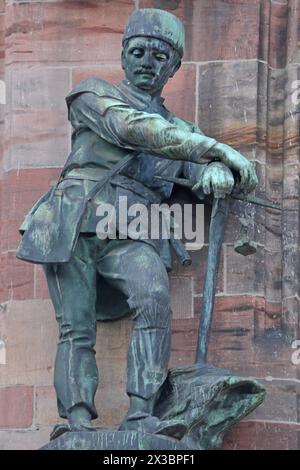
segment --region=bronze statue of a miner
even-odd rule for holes
[[[70,431],[94,430],[90,422],[98,416],[93,400],[98,384],[98,373],[94,350],[97,320],[107,320],[120,318],[129,313],[133,313],[133,330],[128,351],[128,367],[127,390],[130,401],[129,411],[120,426],[119,430],[136,430],[150,434],[179,435],[185,431],[178,421],[157,418],[153,412],[156,398],[167,377],[171,335],[170,326],[171,315],[169,287],[167,270],[171,269],[170,240],[134,239],[122,236],[122,227],[117,227],[118,239],[102,239],[97,236],[97,206],[106,203],[113,204],[118,213],[120,196],[126,196],[129,204],[141,203],[148,207],[153,203],[159,204],[171,195],[173,183],[155,178],[156,176],[183,177],[192,181],[194,193],[212,193],[216,197],[223,197],[231,193],[234,185],[233,170],[239,176],[240,188],[246,193],[254,189],[258,181],[253,165],[234,149],[207,136],[196,126],[175,116],[165,108],[162,93],[164,86],[180,67],[184,49],[184,29],[178,18],[165,11],[153,9],[138,9],[129,18],[123,39],[122,64],[126,77],[117,87],[97,78],[85,80],[75,87],[66,98],[70,122],[73,128],[71,152],[65,164],[58,184],[39,200],[27,216],[21,228],[23,236],[17,255],[20,259],[43,264],[59,328],[59,339],[54,378],[59,415],[67,419]],[[57,426],[52,437],[56,437],[65,430],[62,426]],[[180,252],[184,247],[174,244]]]

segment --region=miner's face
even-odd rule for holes
[[[146,91],[152,95],[160,93],[169,78],[173,76],[180,66],[180,58],[178,53],[165,41],[153,38],[140,37],[136,37],[129,40],[125,46],[122,53],[122,66],[125,72],[126,78],[134,85],[142,90]]]

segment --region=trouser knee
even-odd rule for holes
[[[59,336],[59,344],[66,342],[67,343],[72,343],[76,346],[80,347],[93,348],[95,344],[96,340],[96,330],[82,328],[75,330],[67,330],[65,329],[60,331]]]
[[[170,322],[171,314],[170,300],[169,289],[158,285],[153,286],[148,286],[147,292],[137,292],[132,296],[130,298],[128,302],[131,308],[135,312],[134,321],[136,327],[156,328],[163,327],[168,327]]]

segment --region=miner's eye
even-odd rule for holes
[[[156,53],[155,55],[156,59],[160,61],[164,61],[168,60],[168,55],[164,53]]]
[[[143,49],[139,48],[134,48],[131,52],[132,55],[136,57],[142,57],[144,53]]]

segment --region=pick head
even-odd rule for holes
[[[257,250],[257,243],[253,241],[247,240],[245,240],[241,239],[243,240],[238,240],[234,245],[234,250],[238,253],[244,256],[255,254]]]

